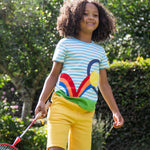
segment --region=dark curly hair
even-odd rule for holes
[[[91,3],[95,5],[98,9],[99,13],[99,24],[97,28],[93,33],[92,38],[93,41],[98,42],[103,41],[110,37],[110,35],[114,33],[115,29],[115,19],[113,15],[100,3],[94,0],[74,0],[72,1],[68,0],[64,2],[63,6],[60,10],[60,14],[58,18],[57,19],[57,29],[60,35],[65,37],[70,36],[76,37],[79,35],[80,29],[80,22],[83,16],[85,9],[87,3]]]

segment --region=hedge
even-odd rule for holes
[[[106,139],[106,143],[105,148],[109,150],[117,150],[115,149],[124,150],[146,150],[150,149],[150,58],[145,60],[139,56],[135,62],[125,61],[121,61],[117,62],[117,61],[110,65],[110,69],[108,71],[108,79],[113,91],[116,101],[125,121],[125,123],[123,127],[119,129],[113,129],[110,134],[110,136]],[[105,127],[106,132],[112,125],[112,115],[108,107],[99,92],[99,99],[97,103],[96,112],[96,117],[99,118],[99,114],[101,114],[101,120],[109,120],[109,126]]]
[[[13,144],[13,143],[16,138],[16,137],[20,136],[27,127],[29,125],[29,121],[28,119],[28,123],[26,123],[22,121],[18,118],[16,117],[11,117],[16,113],[16,109],[12,108],[10,104],[10,103],[4,101],[0,101],[0,143],[4,143]],[[33,125],[23,137],[22,136],[21,142],[16,145],[17,148],[23,150],[44,150],[46,147],[46,138],[47,132],[46,123],[44,126],[42,121],[41,119],[40,127],[35,127],[35,125]]]

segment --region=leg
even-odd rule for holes
[[[57,147],[52,147],[47,150],[65,150],[63,148]]]
[[[88,126],[87,128],[85,127],[75,125],[75,126],[72,127],[70,133],[69,143],[69,147],[68,150],[77,150],[79,147],[79,150],[91,150],[91,129],[92,131],[91,127]],[[91,123],[90,126],[92,126]]]
[[[76,123],[77,124],[72,125],[70,132],[69,143],[68,150],[91,150],[91,139],[92,125],[92,121],[93,113],[95,112],[87,112],[89,113],[85,113],[78,115],[79,122],[78,120]]]
[[[52,103],[48,113],[47,120],[47,135],[48,133],[47,142],[47,149],[50,150],[65,150],[67,145],[69,130],[71,125],[71,121],[69,115],[67,114],[71,114],[68,111],[68,107],[61,103],[63,102],[62,98],[54,95],[53,98],[53,103]]]

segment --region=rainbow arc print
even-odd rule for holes
[[[77,91],[76,88],[72,79],[67,73],[62,73],[60,77],[60,80],[59,85],[63,87],[65,89],[67,96],[74,97],[81,97],[88,89],[93,88],[93,89],[97,94],[96,88],[94,88],[98,85],[99,75],[98,71],[93,71],[90,75],[90,70],[93,63],[100,63],[98,59],[95,59],[89,62],[91,63],[88,64],[87,71],[87,75],[81,83]]]

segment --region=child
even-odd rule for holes
[[[53,66],[51,71],[49,75],[46,80],[36,108],[35,114],[42,110],[43,116],[46,114],[45,103],[54,87],[54,92],[52,98],[52,102],[50,110],[49,110],[47,119],[48,121],[48,135],[47,150],[62,150],[66,149],[67,142],[68,140],[68,150],[91,150],[91,144],[92,118],[94,114],[95,106],[97,99],[97,92],[99,88],[113,115],[114,123],[114,128],[120,128],[124,122],[123,118],[120,113],[114,98],[112,92],[111,88],[107,80],[106,68],[109,68],[106,54],[103,48],[94,42],[104,41],[113,33],[115,29],[115,25],[113,17],[111,17],[110,13],[99,3],[94,1],[86,0],[77,0],[73,1],[66,1],[61,9],[60,14],[57,20],[57,28],[60,34],[60,36],[64,36],[57,45],[53,58]],[[69,142],[68,139],[68,134],[69,136]]]

